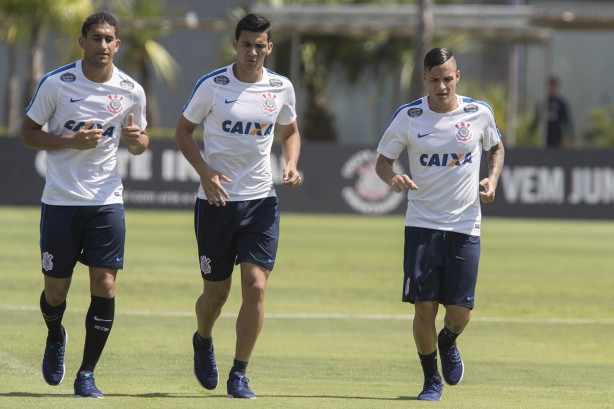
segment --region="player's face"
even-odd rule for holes
[[[238,39],[233,40],[233,46],[237,53],[235,68],[235,74],[240,81],[251,82],[259,79],[262,73],[262,68],[264,64],[265,57],[271,53],[273,45],[269,40],[266,32],[258,33],[246,31],[242,31]]]
[[[425,72],[423,76],[428,92],[429,107],[436,112],[449,112],[457,107],[456,92],[456,86],[460,78],[460,72],[457,68],[456,61],[452,58],[442,65],[436,66]]]
[[[115,28],[107,23],[92,26],[85,37],[80,37],[79,43],[84,53],[84,61],[87,63],[99,68],[104,68],[112,64],[114,55],[122,42],[115,36]]]

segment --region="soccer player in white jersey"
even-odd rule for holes
[[[423,76],[428,92],[427,96],[400,107],[395,113],[379,144],[376,170],[381,179],[399,193],[407,189],[408,204],[405,227],[403,302],[414,303],[413,333],[425,379],[418,400],[440,401],[443,385],[437,364],[437,349],[439,349],[444,380],[450,385],[457,385],[462,379],[464,368],[455,340],[469,322],[471,309],[473,309],[480,251],[480,199],[485,203],[493,202],[504,159],[504,150],[492,111],[488,105],[456,94],[456,86],[461,76],[452,52],[446,48],[434,48],[424,58]],[[410,174],[396,174],[393,165],[403,150],[408,150]],[[479,170],[482,149],[489,152],[488,176],[480,180]],[[435,322],[440,303],[445,306],[444,326],[437,336]]]
[[[285,164],[283,171],[283,184],[293,189],[302,182],[297,168],[300,149],[300,136],[297,123],[294,88],[288,79],[264,68],[264,58],[272,52],[271,23],[262,15],[248,14],[237,23],[233,44],[237,57],[233,64],[214,71],[198,80],[176,127],[176,140],[184,156],[199,174],[201,183],[195,206],[195,225],[200,269],[204,284],[203,291],[196,302],[197,331],[193,334],[194,372],[199,383],[206,389],[215,390],[219,381],[212,340],[212,330],[230,291],[234,264],[240,264],[242,303],[236,323],[236,341],[234,362],[227,381],[227,397],[255,399],[256,395],[249,388],[246,369],[264,320],[264,300],[267,281],[275,263],[279,234],[279,205],[274,188],[270,156],[276,123],[280,134]],[[192,134],[201,121],[203,125],[204,159]]]
[[[94,381],[93,372],[102,353],[113,323],[115,304],[115,282],[117,271],[123,268],[125,231],[122,183],[117,168],[116,153],[121,139],[131,154],[140,155],[150,143],[146,132],[145,95],[141,86],[114,66],[113,58],[120,46],[117,21],[111,14],[100,12],[88,17],[83,24],[79,43],[83,51],[83,59],[46,74],[40,82],[23,120],[21,141],[29,148],[46,151],[46,182],[41,201],[40,244],[44,289],[40,299],[40,306],[48,332],[42,368],[44,379],[50,385],[60,385],[65,375],[64,355],[67,342],[67,334],[62,322],[73,271],[77,261],[89,266],[91,300],[85,321],[86,331],[83,358],[74,383],[75,397],[103,398]]]

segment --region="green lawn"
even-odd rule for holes
[[[86,268],[76,268],[64,323],[69,333],[66,361],[67,375],[62,385],[53,388],[44,383],[40,369],[46,331],[37,305],[43,283],[38,256],[38,208],[0,207],[0,408],[236,408],[420,408],[424,407],[481,409],[614,408],[614,355],[610,349],[614,338],[614,222],[555,221],[487,218],[483,221],[482,258],[473,320],[458,342],[467,369],[461,386],[446,387],[440,403],[427,403],[414,400],[423,382],[411,332],[411,305],[401,303],[403,218],[283,214],[278,262],[269,282],[266,323],[254,353],[247,376],[259,399],[249,402],[225,399],[225,376],[232,362],[234,347],[234,318],[240,303],[238,280],[214,334],[221,383],[213,393],[199,387],[192,373],[191,337],[195,329],[194,302],[201,290],[191,212],[127,211],[128,230],[125,269],[119,273],[115,325],[95,377],[106,398],[102,401],[72,399],[72,383],[82,355],[84,317],[89,301]]]

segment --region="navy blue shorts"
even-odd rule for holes
[[[226,202],[225,206],[210,205],[206,200],[197,199],[195,205],[194,224],[198,247],[200,268],[203,279],[210,281],[221,281],[231,276],[235,264],[247,262],[257,265],[271,271],[274,266],[279,238],[279,202],[277,197],[268,197],[262,199]]]
[[[404,275],[403,301],[413,303],[417,301],[437,301],[444,305],[454,305],[467,307],[473,310],[480,254],[480,237],[453,232],[405,226]]]
[[[90,267],[117,269],[123,269],[125,234],[124,206],[120,204],[114,204],[98,206],[59,206],[42,204],[40,224],[40,244],[43,274],[51,277],[64,278],[72,276],[74,267],[78,261]]]

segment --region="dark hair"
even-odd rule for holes
[[[242,31],[245,31],[257,33],[261,33],[266,32],[267,36],[267,40],[270,41],[272,36],[271,28],[271,24],[269,20],[265,17],[259,14],[252,13],[245,16],[238,22],[235,31],[235,39],[238,40],[240,36]]]
[[[119,26],[117,21],[114,16],[106,12],[96,12],[88,17],[84,22],[82,28],[81,33],[83,37],[86,37],[92,26],[106,23],[114,27],[115,35],[117,38],[119,34]]]
[[[549,78],[549,84],[552,86],[559,86],[560,82],[559,78],[553,75],[552,74]]]
[[[453,53],[449,49],[445,48],[433,48],[425,55],[424,62],[424,70],[428,71],[434,67],[441,65],[445,63],[454,57]]]

